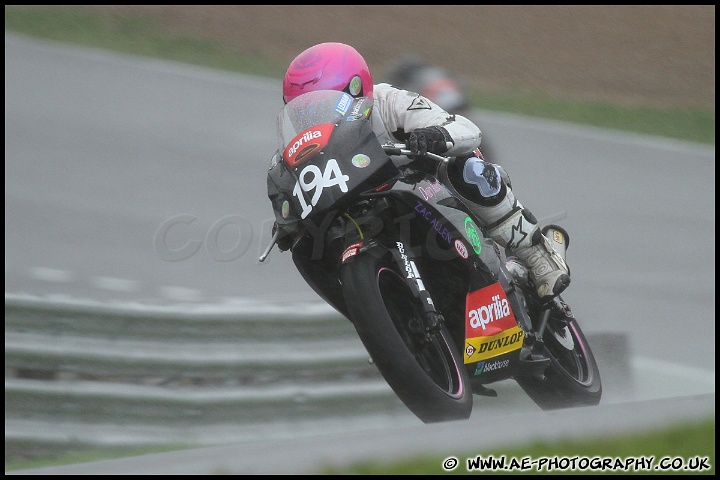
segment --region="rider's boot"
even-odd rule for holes
[[[535,286],[538,296],[542,300],[550,299],[565,290],[570,283],[569,269],[564,260],[553,248],[549,239],[542,234],[533,215],[527,210],[522,208],[505,217],[493,227],[488,232],[495,242],[507,249],[510,254],[516,256],[528,269],[529,276]]]
[[[447,172],[450,183],[458,194],[467,200],[471,200],[470,208],[484,225],[492,239],[522,261],[528,269],[529,276],[536,288],[538,296],[543,300],[549,299],[561,293],[570,283],[569,270],[564,260],[552,247],[549,240],[543,235],[534,216],[517,201],[512,190],[509,177],[501,166],[485,161],[479,151],[476,156],[466,158],[462,157],[449,164]]]

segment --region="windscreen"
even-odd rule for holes
[[[297,142],[298,136],[312,127],[325,124],[337,124],[347,113],[353,102],[353,98],[344,92],[325,90],[305,93],[297,97],[284,106],[277,119],[278,148],[282,153],[291,142]]]

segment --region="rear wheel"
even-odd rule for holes
[[[585,336],[575,318],[555,318],[551,316],[543,335],[546,355],[550,358],[551,362],[547,369],[543,380],[531,377],[517,377],[516,381],[531,399],[544,410],[597,405],[600,401],[602,394],[602,388],[599,370],[596,361]]]
[[[472,391],[468,388],[469,379],[460,353],[445,325],[441,325],[435,332],[425,333],[421,300],[414,295],[388,253],[379,259],[369,254],[359,255],[342,267],[341,276],[344,295],[350,317],[365,347],[388,384],[408,408],[425,423],[429,423],[469,418],[472,408]]]

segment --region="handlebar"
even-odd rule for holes
[[[389,143],[382,146],[386,154],[391,155],[403,155],[401,156],[417,155],[417,153],[407,148],[406,144],[401,143],[395,144]],[[443,163],[448,163],[450,159],[447,157],[429,152],[423,155],[423,156],[437,161]],[[454,145],[450,141],[447,144],[448,149]]]

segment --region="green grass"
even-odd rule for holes
[[[287,66],[269,58],[251,57],[242,52],[207,38],[181,36],[167,31],[149,18],[127,15],[91,13],[80,8],[26,8],[5,6],[5,30],[28,35],[99,48],[190,63],[215,68],[277,78],[281,78]],[[632,132],[662,136],[715,145],[715,111],[695,108],[653,108],[631,107],[593,102],[583,102],[553,97],[532,96],[525,94],[502,95],[479,92],[468,92],[473,105],[482,109],[546,118]]]
[[[674,459],[680,457],[684,460],[685,464],[692,459],[707,457],[705,465],[709,465],[711,469],[678,472],[674,471],[630,469],[626,471],[597,471],[593,473],[692,473],[715,474],[715,420],[713,416],[703,421],[638,434],[585,439],[581,441],[569,440],[554,442],[538,442],[519,447],[499,448],[481,452],[475,451],[457,452],[458,466],[453,470],[447,471],[442,468],[445,457],[419,457],[386,464],[376,463],[353,465],[346,468],[328,468],[323,470],[321,474],[463,474],[474,473],[487,474],[487,471],[469,470],[467,460],[481,456],[484,460],[491,456],[496,460],[504,456],[508,462],[514,458],[518,463],[524,458],[537,461],[541,458],[576,458],[594,459],[601,458],[626,461],[629,457],[644,458],[654,457],[654,466],[659,466],[661,459],[666,458]],[[515,473],[531,474],[553,474],[574,472],[547,468],[547,462],[541,470],[535,468],[515,471]],[[574,473],[591,473],[587,470]]]
[[[714,416],[704,420],[677,426],[630,435],[606,436],[581,440],[566,440],[554,442],[536,442],[521,446],[499,447],[486,451],[475,451],[457,452],[458,467],[449,472],[442,468],[445,457],[429,456],[403,459],[390,463],[367,463],[322,469],[321,474],[468,474],[467,461],[481,455],[484,460],[491,456],[496,460],[504,456],[508,462],[513,458],[520,462],[525,457],[536,461],[542,458],[605,458],[626,460],[631,457],[654,457],[656,466],[662,458],[681,458],[686,462],[693,459],[706,457],[710,470],[681,472],[691,473],[715,474],[715,421]],[[5,462],[5,471],[72,464],[116,458],[120,458],[185,449],[191,447],[176,445],[128,448],[60,447],[47,446],[40,450],[37,445],[12,442],[18,458]],[[518,470],[514,473],[572,473],[545,469]],[[632,469],[623,473],[681,473],[676,471],[640,471]],[[19,458],[23,451],[30,458]]]
[[[220,69],[274,77],[280,77],[284,72],[284,66],[265,59],[247,57],[236,51],[211,39],[183,36],[163,31],[162,27],[149,18],[121,14],[91,13],[86,10],[71,7],[47,9],[39,8],[11,7],[5,6],[5,30],[35,37],[132,54],[160,58]]]
[[[473,104],[479,108],[545,118],[631,132],[675,138],[693,142],[715,144],[715,112],[694,108],[667,108],[663,109],[643,107],[627,107],[595,102],[580,102],[551,97],[520,95],[497,95],[473,93],[469,94]]]

